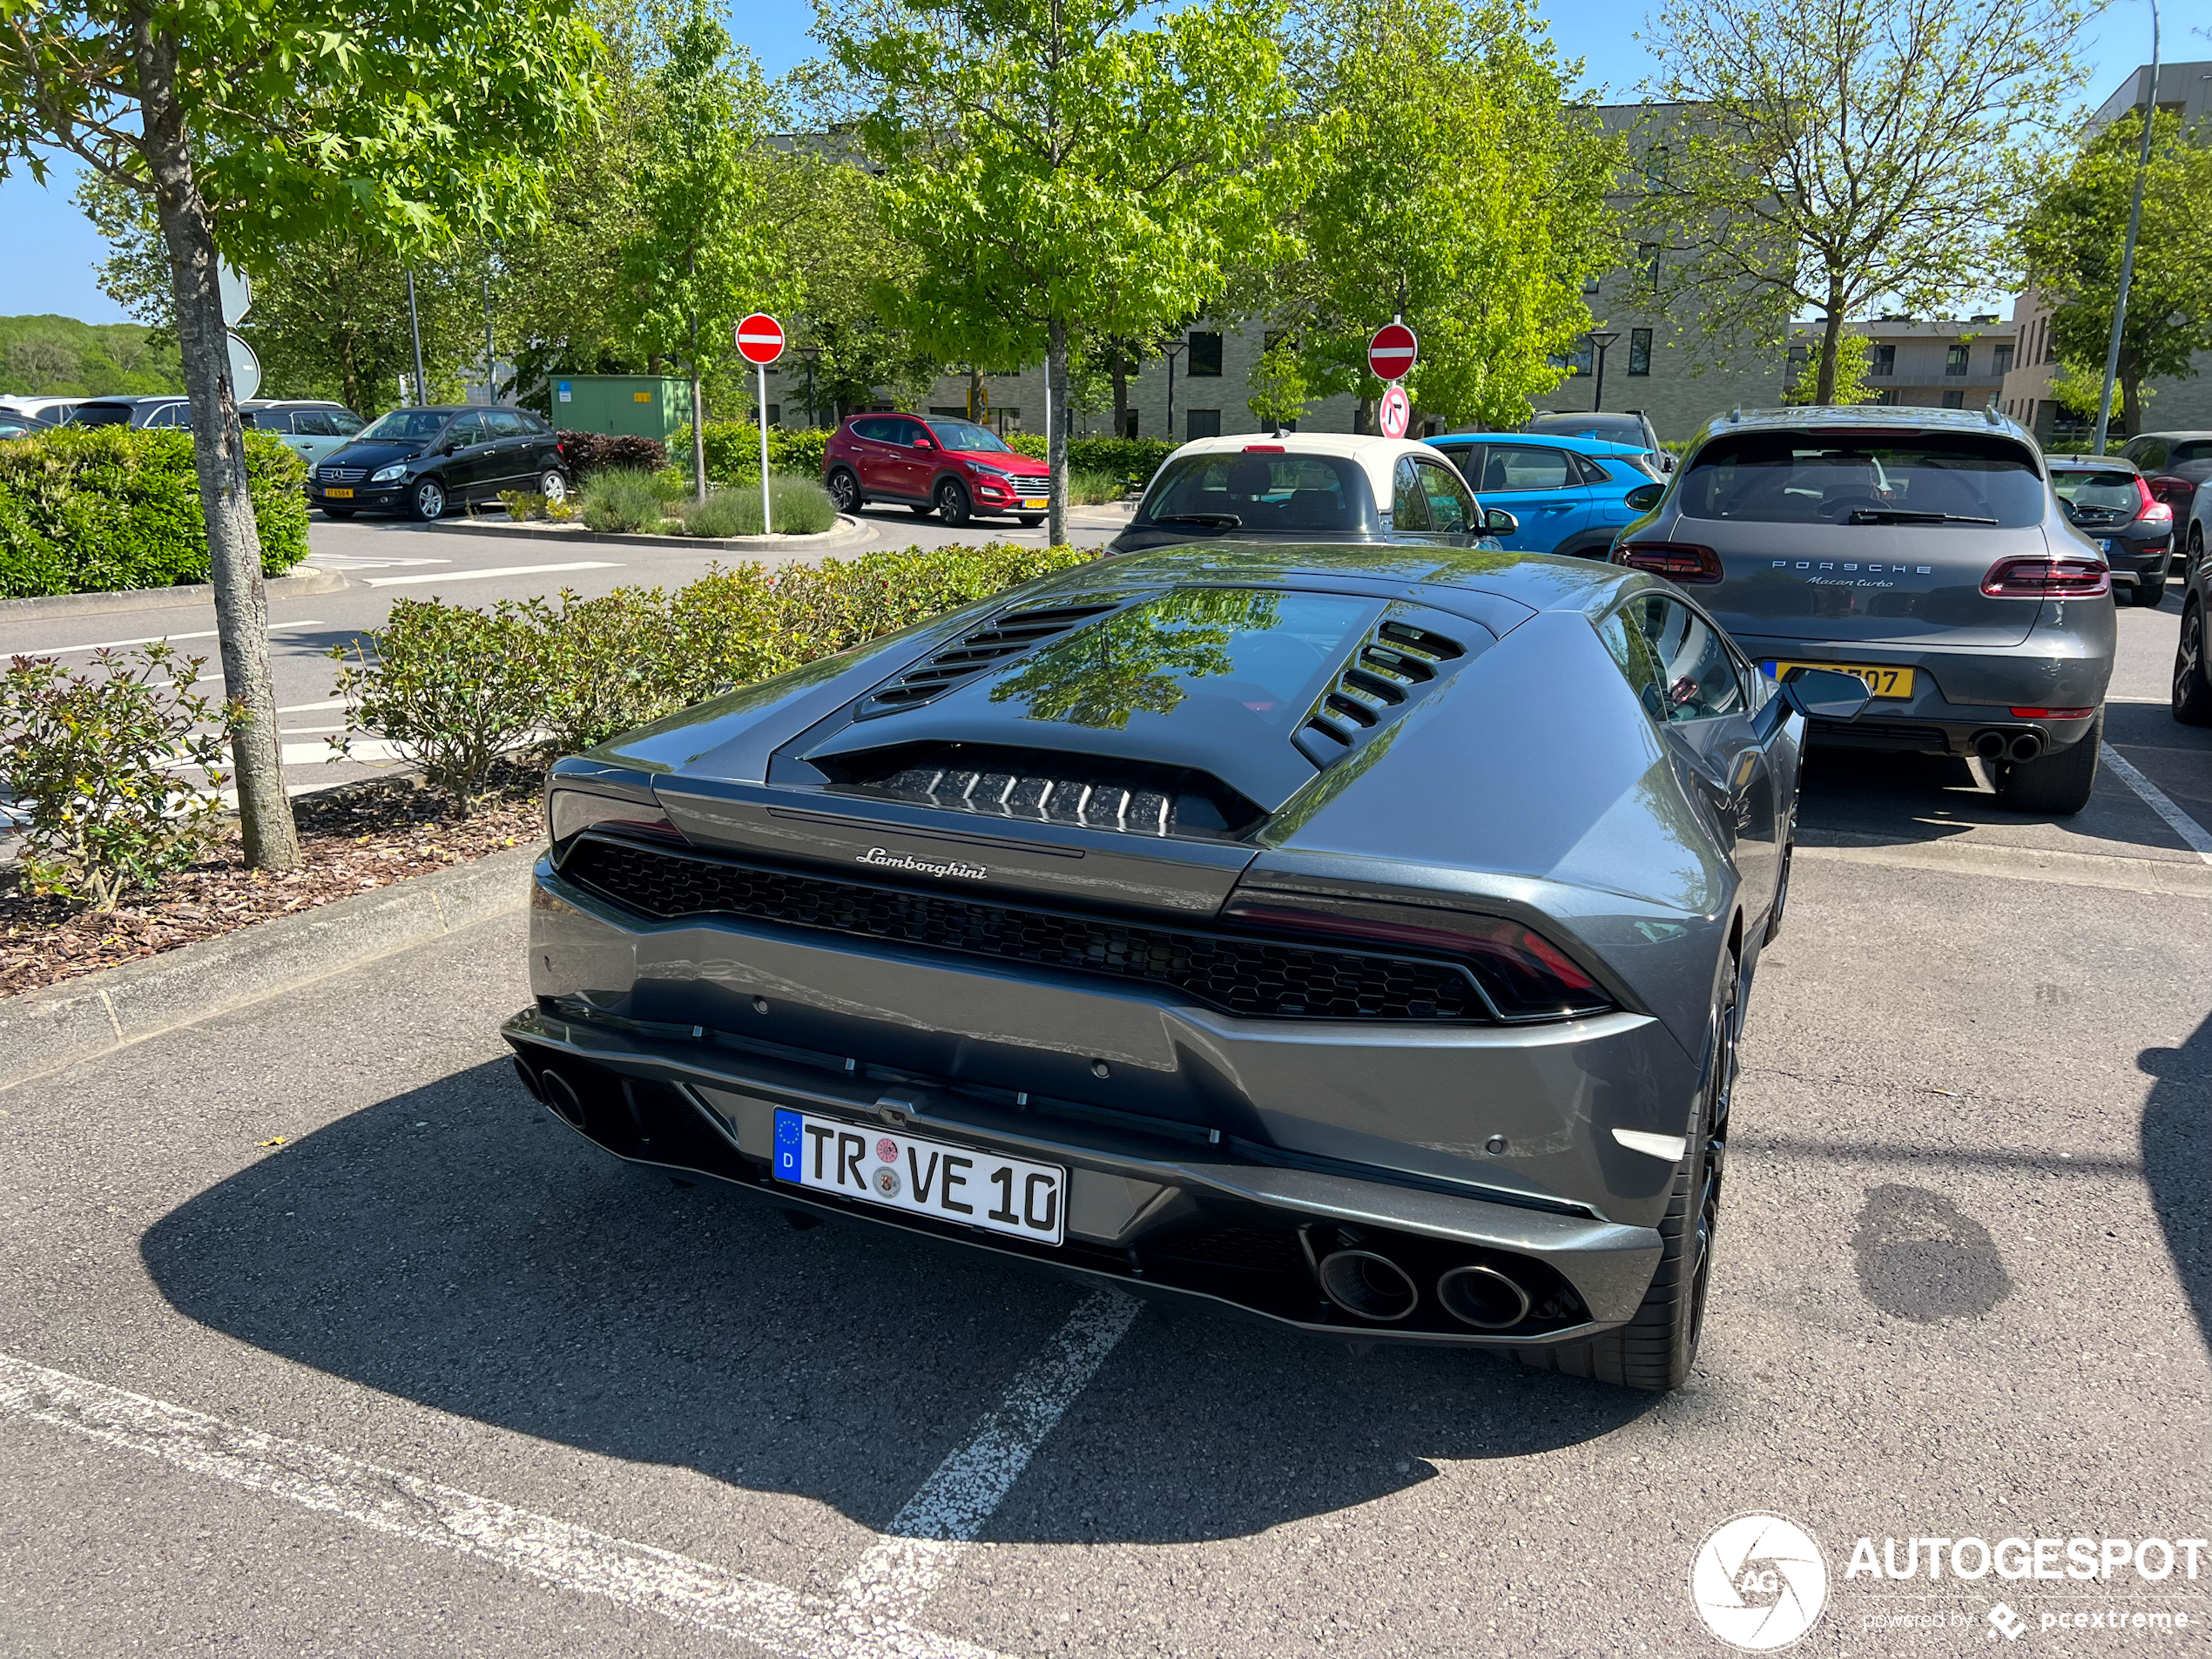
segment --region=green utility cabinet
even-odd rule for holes
[[[691,392],[688,380],[664,376],[583,374],[557,374],[553,377],[551,406],[553,423],[556,428],[610,435],[639,435],[665,442],[691,418]]]

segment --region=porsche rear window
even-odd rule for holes
[[[1192,518],[1212,528],[1299,534],[1353,530],[1363,527],[1367,489],[1356,464],[1344,458],[1326,455],[1240,453],[1191,455],[1171,462],[1154,483],[1133,523],[1140,525]]]
[[[2022,528],[2040,523],[2046,504],[2042,482],[2029,452],[2012,441],[1941,433],[1882,435],[1771,432],[1720,438],[1703,446],[1692,461],[1678,500],[1686,516],[1759,523],[1859,524],[1880,522],[1884,510],[1987,522]]]

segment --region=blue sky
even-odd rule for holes
[[[123,314],[94,284],[93,267],[105,251],[101,240],[70,200],[76,172],[57,161],[51,183],[42,189],[20,171],[0,185],[0,244],[17,251],[0,265],[0,316],[54,312],[91,321],[118,320]],[[1555,33],[1564,51],[1584,57],[1584,84],[1615,97],[1629,97],[1647,71],[1646,53],[1635,38],[1650,9],[1649,0],[1583,0],[1559,11]],[[771,74],[779,73],[811,54],[809,0],[744,0],[732,17],[732,33],[752,50]],[[2148,57],[2148,8],[2122,0],[2101,20],[2087,54],[2094,69],[2090,83],[2093,101],[2101,99],[2128,71]]]

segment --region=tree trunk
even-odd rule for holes
[[[1117,441],[1128,437],[1128,402],[1130,364],[1117,346],[1112,354],[1111,370],[1113,401],[1113,435]]]
[[[1055,319],[1049,323],[1047,368],[1049,415],[1048,422],[1048,463],[1050,474],[1048,502],[1048,540],[1049,546],[1065,545],[1067,539],[1068,454],[1066,412],[1069,379],[1068,328],[1064,321]]]
[[[1378,431],[1375,401],[1363,395],[1357,400],[1353,417],[1353,430],[1354,434],[1372,435]]]
[[[1831,406],[1836,401],[1839,350],[1844,321],[1842,294],[1831,285],[1826,317],[1824,320],[1814,402],[1821,406]]]
[[[174,40],[154,33],[144,13],[133,24],[142,110],[142,145],[170,262],[179,343],[191,412],[196,471],[207,538],[226,698],[244,710],[232,738],[245,859],[251,868],[287,871],[300,863],[299,840],[284,782],[267,636],[267,601],[217,277],[217,254],[206,206],[198,194],[186,125],[176,96],[177,53]]]
[[[2141,403],[2141,377],[2131,358],[2132,354],[2123,350],[2117,371],[2117,377],[2121,395],[2122,423],[2127,437],[2139,436],[2144,428]]]

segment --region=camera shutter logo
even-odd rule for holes
[[[1754,1512],[1730,1518],[1706,1538],[1694,1559],[1689,1577],[1690,1598],[1707,1629],[1723,1643],[1747,1652],[1770,1652],[1792,1644],[1811,1629],[1823,1614],[1828,1593],[1828,1569],[1819,1546],[1807,1531],[1784,1517]]]

